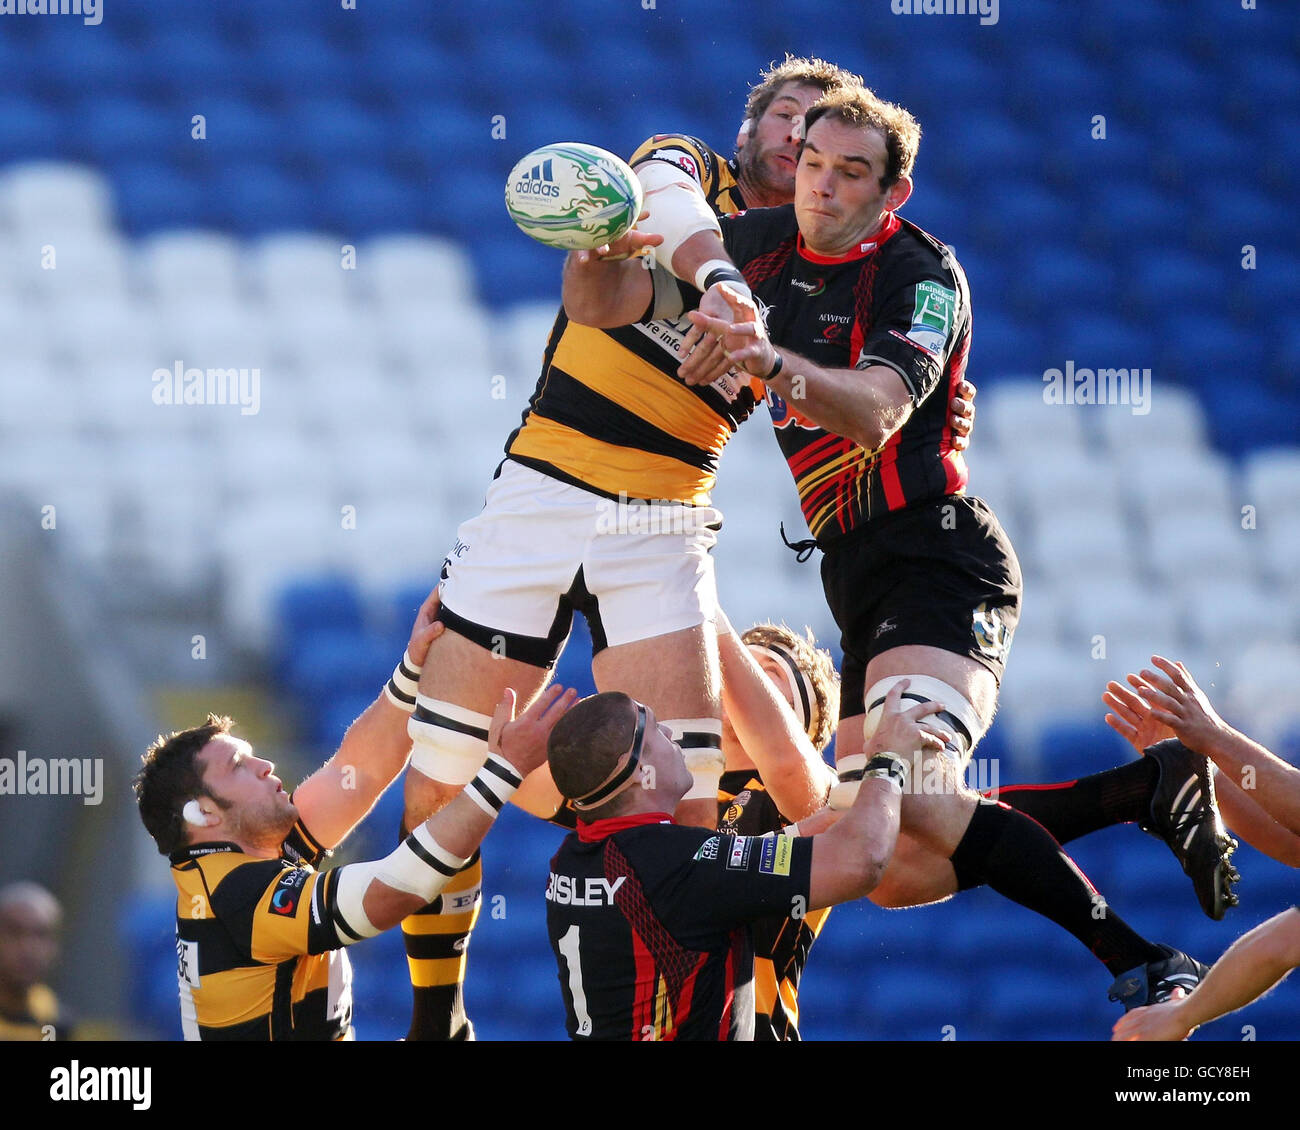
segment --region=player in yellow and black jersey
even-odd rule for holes
[[[499,810],[528,773],[544,762],[549,730],[577,696],[553,685],[515,721],[515,692],[507,690],[491,722],[490,752],[482,769],[448,806],[415,828],[390,856],[317,872],[314,866],[356,826],[406,763],[409,748],[406,727],[428,645],[441,631],[436,594],[420,610],[406,653],[385,690],[350,727],[336,755],[289,796],[269,761],[255,755],[249,743],[230,735],[231,719],[209,715],[206,724],[161,738],[148,750],[135,784],[142,820],[161,851],[170,856],[177,893],[177,966],[184,1036],[196,1040],[335,1040],[351,1038],[351,971],[343,947],[395,925],[449,888],[477,858],[478,846]]]

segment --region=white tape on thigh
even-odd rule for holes
[[[967,752],[974,747],[984,732],[984,728],[975,709],[959,691],[941,680],[925,675],[899,675],[881,679],[868,690],[865,696],[867,710],[864,734],[868,742],[877,727],[883,711],[884,699],[894,685],[905,678],[910,684],[904,696],[919,696],[925,699],[942,703],[945,711],[960,721],[969,734],[970,740]],[[936,724],[942,725],[942,719],[931,717]],[[954,735],[961,741],[962,735]]]
[[[644,204],[649,213],[646,219],[637,224],[638,231],[663,235],[663,243],[654,249],[656,262],[672,271],[672,259],[678,248],[690,237],[702,231],[711,230],[720,236],[721,230],[717,217],[705,199],[699,186],[686,172],[667,162],[653,161],[645,164],[636,171],[645,192]]]
[[[694,783],[682,800],[712,800],[716,803],[720,779],[725,767],[725,760],[720,748],[721,738],[721,721],[714,718],[664,720],[675,742],[698,742],[701,735],[707,735],[708,744],[689,744],[682,747],[685,762]]]
[[[416,706],[408,725],[408,732],[413,744],[410,766],[425,776],[444,784],[464,786],[472,780],[485,763],[488,752],[487,738],[491,717],[419,694],[416,700]]]

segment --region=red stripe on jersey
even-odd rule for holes
[[[699,974],[704,968],[708,959],[708,953],[701,953],[681,986],[673,1011],[672,1028],[661,1039],[675,1039],[677,1032],[689,1017],[693,1001],[693,997]]]
[[[893,434],[887,442],[880,458],[880,469],[881,481],[887,504],[890,510],[895,510],[904,506],[906,502],[897,465],[898,448],[901,434],[901,430]]]
[[[742,273],[752,289],[759,283],[780,273],[783,269],[795,247],[795,236],[780,243],[774,250],[748,262],[742,269]]]
[[[789,467],[796,477],[812,462],[835,457],[850,447],[853,442],[837,434],[828,433],[802,449],[787,460]],[[841,451],[830,450],[837,444],[841,446]]]
[[[630,1037],[633,1041],[643,1040],[647,1029],[653,1030],[654,1017],[653,1013],[658,975],[652,955],[634,928],[631,932],[635,969],[635,988],[632,1012],[632,1029]]]
[[[739,932],[732,932],[731,942],[725,964],[724,1001],[717,1038],[723,1042],[729,1039],[732,1024],[735,990],[735,976],[743,945]]]
[[[954,432],[950,420],[951,414],[945,406],[944,425],[940,443],[940,456],[945,475],[945,488],[947,493],[952,494],[964,488],[970,477],[962,453],[953,449]],[[948,403],[956,394],[956,389],[964,372],[971,342],[971,334],[967,335],[950,361],[948,372]]]

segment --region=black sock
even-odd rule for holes
[[[998,791],[997,799],[1036,820],[1060,843],[1065,844],[1075,838],[1118,823],[1133,822],[1147,818],[1160,767],[1153,758],[1143,757],[1137,760],[1109,770],[1076,780],[1044,785],[1020,785],[1003,788]]]
[[[1000,804],[980,803],[951,859],[961,890],[987,883],[996,892],[1052,920],[1080,940],[1114,975],[1166,956],[1134,932],[1101,898],[1051,835],[1040,825],[1022,813]]]
[[[467,946],[480,909],[482,868],[480,853],[476,851],[467,863],[448,883],[440,896],[403,920],[401,925],[413,992],[412,1016],[407,1041],[461,1041],[473,1039],[473,1027],[466,1015],[464,1003],[464,986]]]

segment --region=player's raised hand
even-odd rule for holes
[[[1102,699],[1112,712],[1105,714],[1105,721],[1141,753],[1152,744],[1175,736],[1174,731],[1164,723],[1155,718],[1150,705],[1139,696],[1113,679],[1108,685]],[[1127,679],[1136,688],[1144,685],[1138,676],[1130,674]]]
[[[424,666],[431,643],[443,633],[445,625],[436,619],[440,609],[440,599],[436,586],[419,609],[407,646],[407,653],[414,664],[418,667]]]
[[[1183,664],[1157,655],[1152,657],[1152,663],[1160,670],[1142,669],[1140,685],[1135,686],[1138,692],[1150,707],[1153,718],[1171,728],[1175,735],[1190,749],[1201,752],[1213,745],[1217,736],[1229,730]]]
[[[662,244],[664,238],[661,234],[638,231],[634,226],[620,238],[592,250],[573,252],[573,261],[580,266],[588,266],[605,262],[617,262],[640,255],[643,251]],[[649,214],[647,209],[638,216],[638,222],[646,219]]]
[[[925,717],[945,710],[944,704],[931,700],[916,704],[906,709],[902,709],[902,694],[910,685],[909,680],[903,679],[890,688],[883,705],[881,717],[867,749],[868,756],[881,752],[889,752],[908,757],[915,752],[936,751],[944,747],[945,736],[933,726],[922,721]]]
[[[578,699],[578,691],[553,684],[544,690],[522,714],[515,718],[517,698],[514,689],[506,688],[493,716],[489,729],[488,742],[489,750],[501,755],[524,777],[546,761],[548,736],[558,720]]]
[[[707,384],[733,367],[760,377],[770,373],[775,364],[776,354],[754,300],[724,283],[718,283],[703,295],[698,309],[687,314],[693,326],[683,344],[689,355],[677,372],[687,385]],[[711,335],[720,345],[710,345],[707,340]]]
[[[977,390],[975,385],[964,378],[958,385],[950,405],[950,415],[949,422],[953,432],[952,446],[954,450],[960,451],[968,448],[975,418],[975,406],[974,401]]]

